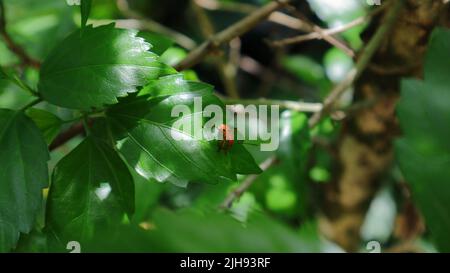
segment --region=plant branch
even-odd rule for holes
[[[320,37],[331,45],[341,50],[346,54],[352,58],[354,58],[355,53],[351,47],[343,40],[339,37],[334,34],[326,34],[324,29],[311,21],[302,13],[298,11],[296,7],[289,5],[290,11],[295,14],[298,18],[304,22],[305,26],[304,31],[308,33],[317,33]]]
[[[321,121],[323,117],[331,112],[334,104],[341,96],[360,76],[367,66],[385,37],[391,29],[395,22],[398,14],[403,6],[403,0],[394,1],[390,11],[388,12],[384,21],[362,52],[354,68],[349,72],[344,80],[333,88],[329,94],[325,99],[323,105],[323,109],[312,116],[309,121],[309,126],[314,127]]]
[[[326,39],[333,38],[330,36],[344,32],[352,28],[367,22],[370,17],[368,16],[364,16],[356,19],[344,25],[329,29],[321,29],[318,31],[311,32],[307,34],[301,35],[272,42],[271,44],[276,47],[282,47],[303,42],[310,40],[317,39]]]
[[[90,129],[94,122],[95,118],[104,117],[104,113],[100,112],[97,113],[85,114],[72,120],[65,121],[64,123],[70,122],[77,121],[81,119],[82,120],[74,124],[67,130],[59,134],[49,146],[49,150],[52,151],[67,143],[69,141],[75,137],[81,135],[85,135],[89,134]]]
[[[224,30],[214,35],[195,49],[190,52],[187,57],[178,64],[175,68],[180,71],[191,67],[202,61],[208,54],[216,49],[224,43],[228,43],[233,39],[240,36],[250,30],[266,18],[277,9],[289,2],[289,0],[280,0],[276,1],[273,1],[260,8]]]
[[[220,58],[214,60],[214,64],[218,70],[227,95],[233,98],[239,98],[239,93],[236,85],[235,78],[237,69],[233,69],[233,65],[227,59],[222,56],[218,57]],[[214,27],[211,21],[206,13],[203,8],[198,5],[196,1],[191,1],[191,6],[195,14],[201,30],[203,37],[206,39],[214,35]]]
[[[268,20],[272,22],[289,28],[306,32],[312,32],[314,31],[321,32],[322,29],[318,26],[306,20],[299,19],[278,11],[275,11],[269,15]],[[244,13],[249,13],[253,12],[258,9],[258,7],[250,4],[237,3],[233,2],[220,2],[216,0],[193,0],[199,5],[206,9],[213,10],[220,10],[233,12]],[[323,35],[323,39],[335,46],[343,50],[347,54],[353,57],[353,51],[342,41],[337,38],[330,35]]]
[[[235,200],[239,198],[251,185],[255,182],[259,175],[254,174],[256,175],[250,175],[240,184],[238,188],[234,189],[226,198],[220,206],[221,209],[229,209]],[[264,171],[268,169],[277,163],[278,159],[274,156],[271,157],[267,159],[262,163],[260,165],[261,170]]]
[[[311,103],[294,101],[280,100],[274,100],[261,98],[257,99],[241,99],[223,98],[224,104],[231,104],[254,105],[278,105],[282,109],[287,109],[300,112],[309,112],[313,113],[321,111],[322,107],[322,103]]]
[[[69,141],[73,138],[77,136],[85,133],[84,127],[82,122],[78,122],[70,127],[69,129],[59,134],[53,141],[49,146],[49,150],[52,151],[63,145]]]
[[[4,5],[3,0],[0,0],[0,34],[9,50],[15,54],[21,61],[22,64],[28,66],[38,69],[40,68],[41,63],[30,56],[29,56],[23,48],[13,40],[9,34],[6,29],[6,18],[5,9]]]
[[[206,9],[211,10],[220,10],[229,12],[244,13],[251,13],[255,11],[258,7],[254,5],[238,2],[228,2],[213,0],[193,0],[197,3],[196,4]]]
[[[346,44],[341,41],[336,37],[334,35],[341,33],[367,22],[376,15],[380,13],[386,6],[386,4],[375,9],[364,16],[358,18],[344,25],[333,28],[328,29],[324,29],[306,20],[304,20],[307,25],[307,30],[308,34],[305,34],[293,37],[271,42],[271,45],[275,47],[282,47],[303,42],[310,40],[317,39],[322,39],[339,48],[349,55],[349,56],[353,57],[354,53]]]

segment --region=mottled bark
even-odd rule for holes
[[[383,42],[371,64],[355,85],[355,101],[376,100],[372,106],[361,110],[344,121],[342,130],[337,144],[338,157],[336,169],[332,180],[324,188],[323,214],[320,218],[320,226],[322,233],[348,251],[356,251],[360,245],[360,228],[363,222],[369,204],[380,185],[381,178],[391,165],[393,160],[393,141],[400,133],[399,127],[395,114],[395,109],[399,96],[399,85],[402,77],[422,77],[424,55],[429,36],[434,27],[446,20],[448,7],[440,0],[407,0],[390,35],[386,36]],[[367,32],[370,37],[371,29],[375,29],[384,21],[382,16],[373,21]]]

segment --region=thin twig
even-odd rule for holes
[[[319,112],[315,113],[309,120],[309,127],[315,127],[320,122],[325,115],[329,114],[332,109],[334,104],[341,96],[360,76],[376,52],[379,46],[396,21],[397,16],[403,5],[403,0],[395,0],[389,12],[388,12],[384,21],[362,52],[357,63],[356,62],[355,68],[350,71],[342,82],[335,86],[335,87],[325,99],[323,105],[323,109]]]
[[[236,69],[233,70],[233,64],[231,64],[225,57],[221,56],[213,61],[218,71],[225,89],[226,94],[233,98],[238,98],[239,94],[235,80],[235,75]],[[191,1],[191,6],[195,14],[199,24],[203,36],[206,40],[214,34],[214,27],[211,21],[206,13],[195,1]]]
[[[259,175],[249,175],[240,185],[229,194],[220,206],[221,209],[229,209],[235,200],[239,198],[251,185],[255,182]],[[277,163],[277,159],[274,155],[264,161],[264,162],[260,164],[260,168],[263,172],[264,171],[268,169]]]
[[[242,35],[254,27],[269,16],[274,11],[289,2],[289,0],[279,0],[277,1],[273,1],[269,3],[222,31],[216,34],[189,53],[187,57],[178,64],[175,68],[180,71],[191,67],[202,61],[209,53],[217,48],[224,43],[228,43],[233,39]]]
[[[307,27],[306,32],[310,32],[309,33],[293,37],[271,42],[270,44],[275,47],[282,47],[303,42],[310,40],[317,39],[322,39],[333,45],[341,50],[348,55],[353,58],[354,54],[353,50],[343,41],[340,40],[336,35],[343,32],[362,24],[367,22],[376,15],[380,13],[386,6],[386,4],[375,9],[364,16],[358,18],[344,25],[329,29],[324,29],[315,24],[311,22],[295,9],[295,7],[291,7],[291,10],[296,13],[298,17],[302,18]]]
[[[259,7],[255,5],[236,2],[226,2],[214,0],[194,0],[198,5],[206,9],[211,10],[219,10],[247,14],[251,13],[259,9]],[[296,30],[307,31],[309,28],[303,21],[288,15],[282,12],[276,11],[270,14],[267,20],[280,25]]]
[[[288,11],[289,11],[296,15],[299,19],[303,21],[306,26],[306,28],[305,32],[314,32],[320,34],[321,39],[325,40],[325,41],[339,49],[341,49],[344,53],[353,58],[354,57],[354,53],[352,48],[348,45],[346,41],[337,36],[333,34],[329,35],[324,34],[325,29],[324,29],[311,21],[302,13],[295,7],[291,5],[288,5]]]
[[[213,0],[193,0],[197,3],[196,4],[206,9],[211,10],[219,10],[231,12],[242,13],[250,13],[255,11],[258,7],[254,5],[238,2],[228,2]]]
[[[78,122],[70,127],[69,129],[59,134],[53,141],[49,146],[49,150],[52,151],[63,145],[72,139],[77,136],[85,133],[84,127],[82,122]]]
[[[30,108],[38,104],[44,100],[42,98],[38,98],[34,100],[29,103],[23,107],[22,106],[21,111],[25,111]]]
[[[11,82],[23,90],[28,92],[31,95],[36,97],[40,97],[39,93],[38,92],[34,90],[17,76],[16,74],[9,74],[2,70],[1,73],[5,79],[9,80]]]
[[[312,32],[314,31],[321,32],[321,28],[315,25],[310,22],[296,18],[281,12],[275,11],[269,15],[268,20],[274,23],[293,29],[306,32]],[[233,2],[220,2],[216,0],[195,0],[196,3],[206,9],[213,10],[219,10],[228,11],[242,13],[249,13],[253,12],[259,8],[253,5]],[[337,38],[330,35],[324,35],[323,38],[332,45],[337,47],[343,50],[348,55],[353,57],[353,51],[342,41]]]
[[[36,60],[27,54],[27,52],[18,44],[13,40],[7,31],[6,27],[7,21],[6,23],[5,10],[3,0],[0,0],[0,34],[9,50],[15,54],[20,60],[23,65],[29,66],[38,69],[40,68],[40,62]]]
[[[64,122],[65,123],[67,122],[78,121],[65,131],[59,134],[53,141],[49,146],[49,150],[52,151],[62,146],[75,137],[81,135],[89,135],[89,132],[95,122],[95,118],[100,117],[104,117],[104,113],[99,112],[97,113],[90,113],[92,114],[83,113],[83,116],[75,118],[75,119]]]
[[[225,104],[236,104],[249,105],[278,105],[282,109],[287,109],[300,112],[309,112],[313,113],[321,111],[322,107],[322,103],[311,103],[294,101],[280,100],[274,100],[261,98],[255,99],[240,99],[224,98],[223,100]]]
[[[329,29],[321,29],[321,31],[317,31],[302,35],[297,36],[276,41],[272,41],[272,45],[276,47],[282,47],[303,42],[310,40],[317,39],[322,39],[329,38],[330,36],[338,34],[346,31],[352,28],[367,22],[370,17],[364,16],[356,19],[348,23],[338,27]]]

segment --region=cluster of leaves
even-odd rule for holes
[[[221,101],[213,95],[213,87],[204,83],[187,81],[171,67],[161,62],[157,54],[150,51],[153,42],[160,53],[166,50],[165,39],[145,41],[137,31],[118,29],[111,25],[97,27],[85,26],[89,12],[90,1],[81,1],[82,27],[58,44],[42,63],[36,96],[50,104],[78,111],[87,131],[87,137],[54,167],[46,203],[45,222],[45,231],[56,245],[62,247],[70,240],[86,242],[92,239],[100,227],[121,222],[126,217],[131,218],[135,210],[135,189],[132,172],[136,172],[145,178],[185,187],[190,182],[218,183],[237,180],[236,174],[246,174],[260,171],[256,163],[239,164],[234,158],[245,158],[254,160],[238,142],[227,154],[219,152],[215,141],[197,140],[187,132],[177,131],[171,126],[178,119],[171,117],[171,108],[176,105],[184,105],[194,110],[194,98],[202,98],[204,106],[211,104],[222,105]],[[49,186],[47,162],[49,158],[47,145],[59,132],[63,121],[48,111],[25,108],[21,110],[0,109],[0,147],[2,151],[0,158],[0,197],[2,204],[0,208],[0,251],[9,251],[16,245],[20,233],[29,233],[33,228],[42,204],[42,190]],[[174,141],[173,133],[183,135],[182,141]],[[14,80],[12,76],[2,71],[2,78]],[[193,120],[199,113],[180,117]]]

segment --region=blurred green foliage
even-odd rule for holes
[[[280,157],[280,162],[261,174],[250,188],[233,205],[228,213],[218,212],[217,207],[249,176],[237,175],[238,183],[190,184],[187,189],[161,183],[149,176],[145,179],[130,167],[129,171],[135,182],[135,213],[129,218],[123,215],[122,210],[113,211],[122,224],[116,227],[88,231],[96,234],[95,239],[83,246],[82,251],[131,252],[302,252],[338,252],[342,250],[324,239],[318,234],[316,188],[331,181],[333,170],[333,154],[317,145],[317,139],[326,144],[335,142],[339,138],[340,125],[327,118],[312,130],[308,129],[306,114],[285,110],[280,117],[281,147],[276,153],[262,152],[252,145],[244,145],[259,164],[273,155]],[[448,150],[448,128],[441,124],[448,124],[447,96],[437,83],[444,83],[448,90],[448,74],[439,72],[448,71],[446,66],[430,70],[440,61],[448,59],[445,42],[436,45],[436,55],[430,55],[425,83],[405,82],[403,92],[415,92],[418,99],[404,101],[400,110],[400,118],[406,133],[406,139],[399,143],[401,166],[406,178],[411,182],[440,250],[448,251],[448,226],[432,220],[438,217],[448,220],[448,191],[442,191],[441,185],[446,183],[448,157],[440,152]],[[236,79],[241,96],[249,98],[262,97],[300,101],[322,101],[334,84],[341,81],[354,64],[352,58],[321,40],[278,52],[269,49],[263,41],[289,37],[293,34],[291,30],[264,23],[241,39],[241,54],[252,58],[259,70],[273,71],[260,76],[239,70]],[[43,61],[55,46],[81,25],[79,8],[70,7],[62,0],[4,0],[8,32],[20,46],[34,58]],[[174,1],[129,0],[130,6],[138,12],[190,37],[199,44],[202,40],[198,26],[187,4],[182,5],[176,16],[172,14]],[[397,201],[391,187],[385,187],[374,200],[362,231],[364,241],[377,240],[388,245],[392,242],[392,224]],[[308,0],[312,11],[311,18],[317,24],[325,28],[343,25],[365,14],[368,9],[364,0]],[[83,113],[44,103],[26,113],[36,123],[49,143]],[[153,44],[152,51],[161,56],[158,60],[172,67],[188,55],[188,51],[165,35],[141,29],[138,36]],[[9,73],[16,73],[21,81],[35,90],[40,79],[38,70],[21,66],[20,61],[6,46],[0,37],[0,64]],[[54,248],[42,230],[44,224],[41,216],[34,230],[27,235],[22,235],[15,252],[67,251],[64,244]],[[0,108],[19,109],[34,99],[28,92],[6,77],[0,77]],[[190,86],[201,80],[215,85],[217,91],[225,95],[226,89],[212,63],[206,63],[178,75],[182,81],[191,81]],[[127,18],[112,0],[93,0],[90,20],[112,20]],[[49,168],[53,169],[71,151],[83,140],[78,136],[51,153]],[[219,11],[208,12],[217,30],[229,25],[245,14]],[[360,36],[366,25],[360,25],[341,34],[340,38],[356,50],[364,46]],[[253,160],[247,166],[249,155],[237,152],[233,160],[235,167],[254,168]],[[222,0],[229,3],[241,3],[259,6],[270,0]],[[428,98],[417,86],[427,85],[430,80],[432,96]],[[431,162],[438,162],[425,173],[413,172]],[[340,105],[345,106],[352,102],[351,89]],[[91,210],[94,218],[108,213]],[[77,156],[70,164],[76,165],[84,159]],[[98,172],[109,166],[101,165],[93,168]],[[161,149],[161,157],[174,156]],[[429,107],[434,110],[416,112],[423,107]],[[441,110],[430,118],[426,113]],[[65,210],[55,213],[64,219]],[[207,175],[218,175],[212,168]],[[188,173],[192,169],[187,166],[182,170]],[[428,237],[423,237],[424,244],[428,244]],[[150,92],[144,88],[139,95]],[[157,113],[147,118],[159,117]],[[123,159],[111,157],[117,162]],[[423,101],[432,100],[424,106]],[[147,138],[140,141],[146,145]],[[434,181],[437,173],[440,178]],[[67,180],[62,176],[59,181]],[[224,54],[230,54],[226,48]]]

